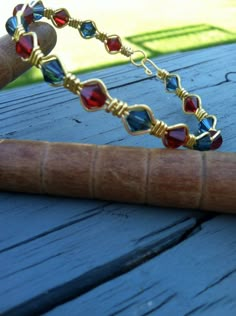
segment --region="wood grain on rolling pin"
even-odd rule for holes
[[[163,206],[214,211],[236,212],[236,153],[201,152],[186,150],[170,150],[127,147],[102,146],[77,144],[39,142],[11,140],[3,140],[0,144],[0,189],[6,191],[22,192],[83,198],[107,200]]]

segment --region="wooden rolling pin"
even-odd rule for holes
[[[0,190],[83,198],[145,204],[169,207],[173,207],[236,213],[236,153],[201,152],[186,150],[172,150],[88,145],[80,144],[56,143],[10,140],[1,140],[0,145]]]

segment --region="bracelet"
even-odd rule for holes
[[[133,135],[150,134],[157,137],[162,138],[163,144],[168,148],[174,149],[183,146],[191,149],[204,150],[214,150],[219,148],[223,142],[221,131],[216,130],[217,118],[209,114],[203,109],[201,99],[198,95],[188,93],[182,86],[179,75],[172,73],[158,67],[152,60],[148,59],[145,53],[141,50],[134,51],[124,46],[121,39],[118,35],[110,35],[100,32],[94,22],[90,20],[82,21],[72,18],[66,9],[60,9],[56,10],[45,8],[42,2],[36,0],[24,5],[20,4],[14,8],[13,15],[6,23],[6,29],[9,34],[16,43],[16,52],[24,60],[41,69],[45,81],[55,87],[62,86],[79,96],[82,105],[86,111],[92,112],[103,109],[107,112],[121,118],[127,131]],[[195,116],[199,122],[199,133],[196,135],[190,134],[187,124],[177,124],[172,126],[168,126],[163,121],[156,119],[150,107],[146,105],[136,105],[130,106],[125,102],[111,97],[104,83],[98,79],[94,79],[82,82],[74,75],[66,71],[64,67],[57,56],[53,55],[45,56],[41,50],[38,41],[37,36],[35,32],[29,32],[28,28],[30,24],[39,20],[44,17],[50,19],[55,27],[60,28],[68,26],[78,29],[81,36],[85,39],[95,38],[104,43],[107,53],[114,54],[120,53],[127,57],[134,66],[143,68],[145,72],[148,76],[153,76],[152,67],[156,72],[155,76],[162,81],[165,85],[166,92],[175,94],[182,100],[183,110],[186,114],[191,114]]]

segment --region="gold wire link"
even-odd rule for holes
[[[192,134],[189,134],[189,138],[185,146],[186,147],[193,149],[193,148],[196,143],[196,136]]]
[[[55,11],[53,9],[49,8],[45,8],[44,13],[44,17],[49,18],[47,19],[51,19],[51,18],[54,14]]]
[[[183,100],[189,96],[189,95],[188,91],[183,88],[177,88],[176,93],[177,96],[182,100]]]
[[[157,120],[155,125],[153,125],[151,129],[150,134],[155,136],[159,138],[162,138],[165,134],[168,128],[167,124],[166,124],[162,121]]]
[[[205,118],[209,116],[209,115],[204,109],[200,108],[196,111],[195,115],[199,121],[201,121]]]
[[[120,51],[120,53],[127,57],[130,57],[134,52],[131,48],[123,46],[122,47]]]
[[[67,73],[65,78],[64,81],[64,87],[69,90],[73,93],[75,94],[79,94],[81,89],[81,85],[80,80],[74,75],[75,74]]]
[[[24,29],[23,25],[20,25],[16,30],[13,37],[15,41],[19,41],[20,37],[26,33],[25,29]]]
[[[129,114],[129,108],[128,104],[124,102],[117,99],[112,99],[109,103],[106,109],[107,114],[108,113],[113,113],[111,114],[120,118]]]
[[[76,28],[74,29],[79,29],[79,28],[83,22],[81,20],[70,18],[68,25],[71,27]]]
[[[96,38],[102,42],[106,42],[106,41],[108,38],[108,34],[106,33],[99,32],[96,34]]]
[[[160,79],[164,81],[165,79],[166,81],[166,79],[170,74],[167,70],[163,69],[160,69],[157,74],[157,77]]]
[[[146,66],[149,64],[155,69],[156,72],[157,70],[157,75],[160,70],[161,72],[161,69],[151,60],[147,58],[148,59],[143,59],[141,62],[142,65],[145,70],[145,73],[150,76],[154,75],[153,74],[153,73],[150,67]]]
[[[137,67],[143,67],[143,62],[144,64],[147,59],[147,56],[144,51],[140,50],[135,50],[137,51],[134,51],[132,55],[130,57],[130,62]],[[137,59],[141,59],[141,61],[136,61]],[[141,56],[138,56],[139,55]]]
[[[44,56],[45,56],[42,52],[40,48],[41,47],[38,47],[34,49],[30,56],[28,60],[30,63],[38,68],[40,68],[43,61]]]

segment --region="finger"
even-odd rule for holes
[[[32,66],[27,62],[22,61],[20,57],[16,54],[15,43],[9,35],[4,35],[0,40],[0,89],[6,85],[17,78]],[[32,31],[37,33],[40,46],[44,54],[47,55],[54,47],[56,43],[57,38],[56,33],[53,27],[46,23],[39,22],[32,25],[31,30]]]

